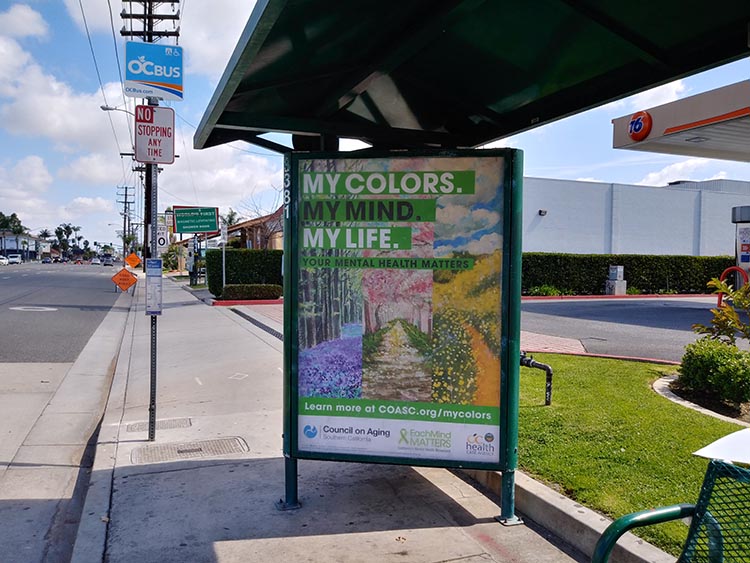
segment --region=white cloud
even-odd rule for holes
[[[216,81],[223,73],[254,7],[255,1],[225,0],[213,0],[209,1],[191,2],[181,14],[181,32],[180,43],[185,49],[186,73],[202,74]]]
[[[644,110],[660,105],[674,101],[683,97],[688,94],[688,88],[683,80],[677,80],[616,101],[606,104],[595,109],[594,111],[598,111],[603,110],[611,114],[616,118],[626,113]]]
[[[679,80],[651,89],[635,95],[627,99],[630,106],[634,111],[643,110],[674,101],[683,97],[688,93],[687,88],[683,80]]]
[[[114,205],[113,201],[99,197],[77,197],[65,205],[65,209],[74,217],[82,217],[92,213],[110,212],[114,211]]]
[[[79,0],[64,0],[65,6],[72,20],[74,21],[81,31],[85,31],[84,19],[81,8],[81,4],[85,15],[85,23],[91,33],[98,31],[101,32],[111,32],[110,14],[108,4],[114,5],[113,10],[112,17],[115,22],[115,29],[120,29],[120,18],[114,7],[120,4],[119,2],[107,2],[100,0]]]
[[[490,254],[499,248],[502,248],[502,240],[499,234],[495,233],[491,233],[481,237],[479,240],[472,240],[467,246],[466,251],[474,255]]]
[[[48,32],[48,26],[40,14],[27,5],[19,4],[15,4],[9,8],[6,12],[0,12],[0,29],[5,36],[12,37],[28,37],[30,36],[43,38],[47,36]]]
[[[640,182],[637,182],[638,185],[659,186],[664,186],[671,182],[681,180],[688,180],[699,181],[705,179],[696,177],[697,172],[711,163],[711,160],[700,158],[691,158],[686,160],[669,165],[658,171],[647,174]]]
[[[15,40],[5,37],[0,36],[0,96],[12,96],[16,90],[13,86],[14,80],[29,61],[31,57],[21,47]]]
[[[3,200],[4,197],[12,197],[12,194],[17,194],[21,197],[30,193],[44,193],[52,182],[52,177],[47,169],[43,159],[35,155],[30,155],[17,162],[12,168],[8,169],[0,167],[0,203],[0,207],[5,207]]]
[[[58,170],[57,175],[59,178],[92,185],[103,184],[112,184],[116,179],[121,177],[123,168],[121,163],[112,158],[112,154],[94,153],[90,153],[74,160],[72,163]],[[125,168],[130,168],[130,161],[128,160]]]

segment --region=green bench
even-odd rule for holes
[[[688,517],[692,518],[685,545],[677,563],[721,563],[750,562],[750,469],[717,460],[710,460],[696,504],[680,504],[643,511],[626,515],[614,521],[605,531],[597,543],[591,563],[606,563],[616,543],[623,534],[631,529]]]

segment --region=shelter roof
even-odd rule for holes
[[[258,0],[251,16],[195,134],[196,149],[241,140],[281,151],[292,150],[264,135],[273,132],[331,136],[359,138],[381,148],[472,147],[488,143],[681,77],[747,56],[750,1],[728,0],[717,3],[674,0],[418,0],[341,2],[337,0]]]

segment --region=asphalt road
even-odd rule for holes
[[[710,324],[711,316],[710,309],[716,306],[716,297],[696,298],[600,299],[576,299],[524,301],[522,305],[521,328],[525,331],[580,340],[588,353],[660,359],[679,362],[684,354],[684,346],[698,338],[691,328],[694,323]]]
[[[72,362],[77,357],[118,297],[110,278],[120,268],[91,265],[26,263],[19,265],[0,266],[0,356],[0,362],[32,363],[45,362]]]

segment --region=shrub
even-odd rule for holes
[[[274,284],[227,284],[224,288],[221,299],[224,300],[252,300],[277,299],[282,296],[283,291],[282,286]]]
[[[238,250],[227,249],[225,253],[226,261],[226,276],[227,284],[282,284],[282,258],[283,252],[279,250],[243,249]],[[216,297],[222,296],[222,251],[211,249],[206,254],[207,282],[209,291]]]
[[[529,290],[528,295],[533,296],[558,296],[562,295],[562,291],[551,285],[546,284],[539,286],[531,287]]]
[[[731,256],[715,256],[705,257],[697,256],[578,254],[526,252],[522,258],[522,294],[529,294],[530,288],[547,285],[565,287],[565,292],[577,295],[595,295],[602,294],[610,265],[624,265],[624,276],[629,286],[638,288],[644,293],[674,292],[681,293],[701,293],[705,291],[706,283],[712,278],[717,277],[728,267],[734,265],[735,259]]]
[[[691,327],[696,333],[706,335],[712,339],[719,340],[731,345],[736,344],[737,335],[746,340],[750,339],[750,283],[736,290],[725,281],[715,278],[707,283],[709,288],[713,288],[715,293],[723,293],[725,297],[721,306],[711,310],[713,316],[710,327],[702,324],[695,324]]]
[[[713,395],[722,400],[734,403],[742,403],[750,400],[750,353],[739,350],[736,346],[706,337],[686,346],[686,350],[679,370],[679,384],[689,390]]]

